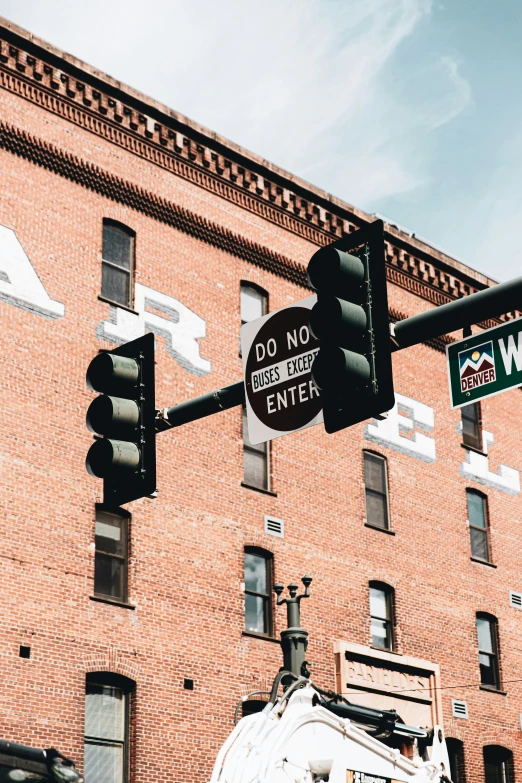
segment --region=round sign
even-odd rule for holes
[[[281,432],[296,430],[305,426],[317,416],[322,407],[321,396],[311,378],[311,366],[319,348],[319,343],[310,333],[308,325],[310,309],[296,306],[287,308],[277,312],[264,323],[251,344],[246,364],[245,388],[250,406],[260,421],[268,427]]]

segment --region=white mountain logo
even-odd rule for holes
[[[492,382],[496,380],[495,365],[492,342],[489,342],[471,349],[459,353],[459,371],[461,383],[461,391],[465,392]]]

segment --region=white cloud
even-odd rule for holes
[[[377,199],[411,191],[428,180],[427,154],[419,140],[457,116],[470,102],[469,86],[460,75],[456,61],[427,54],[403,83],[392,83],[389,76],[395,55],[420,26],[429,22],[432,0],[263,0],[262,4],[244,0],[157,0],[152,7],[143,0],[91,0],[87,14],[83,5],[57,0],[0,0],[0,12],[45,38],[277,164],[362,207],[371,208]]]

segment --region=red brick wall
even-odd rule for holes
[[[52,320],[0,301],[2,320],[0,470],[2,489],[0,624],[1,643],[0,736],[22,743],[57,747],[82,765],[85,674],[97,670],[115,671],[136,680],[133,781],[159,780],[206,781],[218,748],[231,730],[234,707],[242,694],[268,686],[283,660],[277,643],[243,636],[242,549],[247,545],[261,546],[274,553],[275,579],[286,584],[309,572],[314,578],[311,599],[303,604],[303,624],[309,632],[313,679],[323,687],[334,687],[334,639],[369,645],[368,581],[377,578],[395,587],[398,652],[440,664],[446,733],[464,741],[468,781],[483,781],[482,746],[497,743],[513,750],[517,780],[522,781],[519,716],[522,706],[522,677],[521,613],[509,606],[509,589],[522,590],[520,498],[465,480],[458,472],[466,455],[456,430],[461,414],[449,408],[444,354],[422,344],[394,356],[395,390],[435,409],[436,462],[429,464],[364,439],[364,423],[329,437],[320,426],[275,441],[272,446],[272,496],[244,488],[240,408],[158,435],[158,498],[132,503],[129,593],[134,610],[93,601],[94,503],[101,500],[101,484],[86,474],[83,461],[92,439],[83,422],[91,396],[84,384],[86,366],[100,348],[114,346],[96,339],[96,326],[109,318],[109,305],[100,300],[102,219],[115,218],[136,231],[136,281],[176,298],[206,321],[207,335],[200,343],[202,356],[212,362],[212,373],[199,378],[183,370],[157,338],[157,404],[167,406],[242,378],[238,347],[240,280],[253,281],[268,291],[271,312],[310,294],[277,271],[284,267],[242,258],[142,211],[139,198],[133,207],[75,181],[68,168],[42,164],[66,152],[287,259],[300,270],[317,247],[304,228],[265,216],[107,140],[97,126],[83,129],[72,114],[59,117],[49,95],[47,107],[38,104],[33,93],[17,94],[1,62],[0,115],[4,122],[55,148],[41,164],[24,149],[1,148],[0,225],[14,229],[50,297],[65,304],[65,317]],[[519,421],[522,397],[516,389],[483,404],[484,428],[494,433],[489,469],[497,473],[500,462],[520,470]],[[388,458],[392,536],[365,527],[362,448],[372,448]],[[504,695],[480,690],[475,612],[487,611],[498,617]],[[389,284],[390,307],[409,315],[433,305],[426,296],[449,297],[448,283],[404,262],[409,276],[403,286]],[[493,568],[471,562],[465,490],[470,485],[488,494]],[[424,247],[424,261],[454,277],[451,286],[484,286],[480,276],[454,268]],[[262,532],[265,513],[285,520],[285,539],[274,538]],[[451,697],[468,701],[469,721],[451,718]],[[31,645],[31,659],[18,657],[19,645]],[[195,691],[183,691],[183,677],[195,678]],[[275,611],[276,633],[284,627],[284,612]],[[350,211],[333,204],[332,209],[346,221]],[[404,239],[395,246],[404,254]],[[420,252],[411,244],[411,259]]]

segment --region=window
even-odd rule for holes
[[[90,674],[87,676],[85,718],[85,783],[127,783],[128,776],[130,699],[134,684],[131,680],[121,676],[104,672]]]
[[[271,636],[273,632],[272,621],[272,558],[271,554],[259,549],[247,548],[244,554],[245,607],[245,630]]]
[[[450,767],[450,775],[452,783],[466,783],[464,759],[464,749],[462,741],[454,738],[446,738],[446,743],[448,752]]]
[[[478,492],[473,490],[467,490],[467,497],[468,519],[470,528],[471,553],[473,558],[486,562],[490,561],[489,545],[488,538],[488,525],[487,500],[485,496]]]
[[[393,625],[394,621],[393,602],[393,588],[381,583],[375,582],[370,582],[370,605],[371,627],[372,645],[381,649],[394,650],[394,640]]]
[[[515,779],[513,765],[513,757],[511,751],[500,746],[486,746],[483,750],[485,773],[485,783],[514,783]]]
[[[269,490],[270,486],[269,457],[269,443],[254,445],[249,441],[246,405],[242,407],[242,430],[244,449],[244,483],[257,489]],[[242,282],[240,289],[241,326],[248,322],[261,317],[268,312],[268,296],[267,292],[253,284]]]
[[[386,459],[380,455],[370,452],[364,452],[364,475],[366,502],[366,518],[367,524],[384,529],[389,529],[388,492]]]
[[[129,517],[122,511],[118,514],[97,508],[95,528],[95,566],[94,589],[95,595],[107,597],[126,602],[128,597],[127,584],[128,537]]]
[[[462,407],[461,409],[462,421],[462,432],[463,444],[470,447],[481,451],[483,447],[482,444],[481,417],[480,402],[475,402]]]
[[[498,661],[498,655],[497,622],[493,616],[484,614],[477,614],[476,623],[478,642],[479,654],[480,676],[482,685],[496,689],[500,688],[500,681]]]
[[[134,252],[134,232],[123,226],[104,219],[103,226],[102,271],[102,286],[101,293],[103,297],[111,301],[129,308],[132,306],[132,283]]]
[[[264,316],[268,311],[268,295],[266,291],[252,284],[242,282],[240,289],[240,298],[241,326],[248,322]]]
[[[242,406],[242,425],[244,464],[244,482],[250,486],[260,489],[269,490],[270,486],[269,465],[269,443],[263,443],[256,445],[251,444],[248,435],[248,427],[246,405]]]
[[[261,712],[266,706],[268,702],[267,700],[259,699],[249,699],[242,703],[242,717],[244,717]]]

